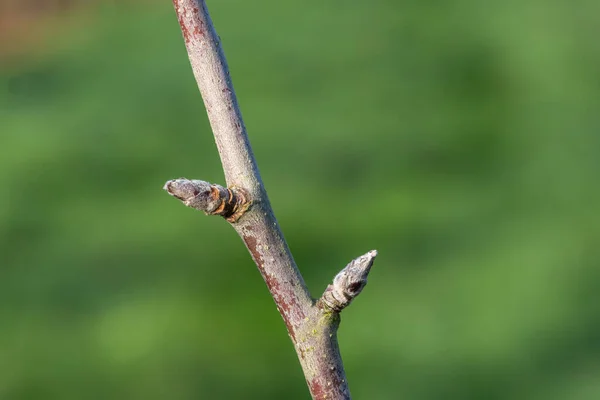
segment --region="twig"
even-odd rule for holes
[[[377,250],[373,250],[352,261],[341,271],[335,277],[331,286],[330,284],[320,299],[324,307],[334,311],[339,312],[349,305],[353,299],[358,296],[367,283],[367,278],[375,258],[377,255]]]
[[[266,283],[280,313],[286,324],[288,333],[295,347],[313,400],[334,400],[351,399],[339,350],[336,334],[340,319],[338,314],[362,289],[376,253],[372,251],[352,262],[337,275],[320,300],[313,300],[297,267],[271,208],[247,135],[219,38],[216,33],[204,0],[173,0],[192,68],[206,108],[220,156],[228,188],[198,180],[176,179],[167,182],[164,188],[173,196],[183,201],[185,205],[201,210],[210,215],[220,215],[226,218],[242,238]]]

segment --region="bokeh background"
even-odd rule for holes
[[[349,260],[373,248],[380,250],[366,290],[344,314],[339,340],[355,399],[506,399],[583,400],[600,398],[600,46],[600,4],[596,1],[329,1],[223,0],[208,2],[228,59],[254,150],[279,221],[312,293],[317,296]],[[221,166],[170,1],[1,1],[0,11],[0,399],[47,399],[309,399],[294,351],[268,292],[240,239],[225,222],[184,207],[160,189],[166,180],[182,176],[223,183]]]

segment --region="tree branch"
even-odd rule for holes
[[[362,289],[376,253],[372,251],[352,262],[335,278],[319,301],[313,300],[297,267],[271,208],[247,135],[223,51],[204,0],[173,0],[192,68],[205,105],[220,156],[228,188],[198,180],[177,179],[166,182],[164,188],[171,195],[179,199],[186,205],[212,215],[220,215],[227,219],[243,240],[267,285],[286,326],[297,353],[313,400],[334,400],[351,399],[337,341],[337,329],[340,321],[339,313]]]

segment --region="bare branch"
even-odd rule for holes
[[[243,240],[262,276],[286,325],[288,333],[294,345],[313,399],[318,400],[342,400],[351,399],[337,340],[337,332],[342,299],[348,303],[362,288],[366,282],[366,273],[363,280],[357,277],[361,274],[348,272],[343,277],[335,279],[331,295],[324,295],[322,301],[315,302],[311,297],[275,218],[248,139],[220,40],[215,31],[204,0],[173,0],[193,72],[203,99],[222,163],[228,188],[206,182],[181,178],[169,181],[163,187],[169,194],[181,200],[185,205],[201,210],[210,215],[221,215],[227,219]],[[369,269],[376,252],[370,252],[369,266],[358,262],[352,271]]]
[[[337,274],[334,279],[332,285],[329,285],[319,300],[324,307],[332,311],[339,312],[350,304],[361,292],[367,283],[367,278],[375,258],[377,255],[377,250],[372,250],[364,255],[351,261],[348,265]]]
[[[258,200],[261,196],[262,183],[255,159],[250,146],[229,71],[226,59],[223,52],[220,39],[215,30],[204,0],[173,0],[193,72],[202,95],[208,116],[218,149],[224,170],[227,186],[243,187],[250,192],[251,197]]]

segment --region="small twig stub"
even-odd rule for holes
[[[211,184],[207,182],[199,180],[189,180],[185,178],[181,178],[168,181],[163,188],[172,196],[182,201],[186,206],[203,211],[208,215],[218,215],[222,216],[232,223],[236,222],[250,206],[251,202],[246,191],[240,188],[226,188],[216,184]]]
[[[376,250],[372,250],[364,255],[353,260],[335,276],[332,284],[328,286],[320,300],[321,305],[333,311],[339,312],[350,304],[352,300],[359,295],[367,283],[367,278],[375,258],[378,254]]]

